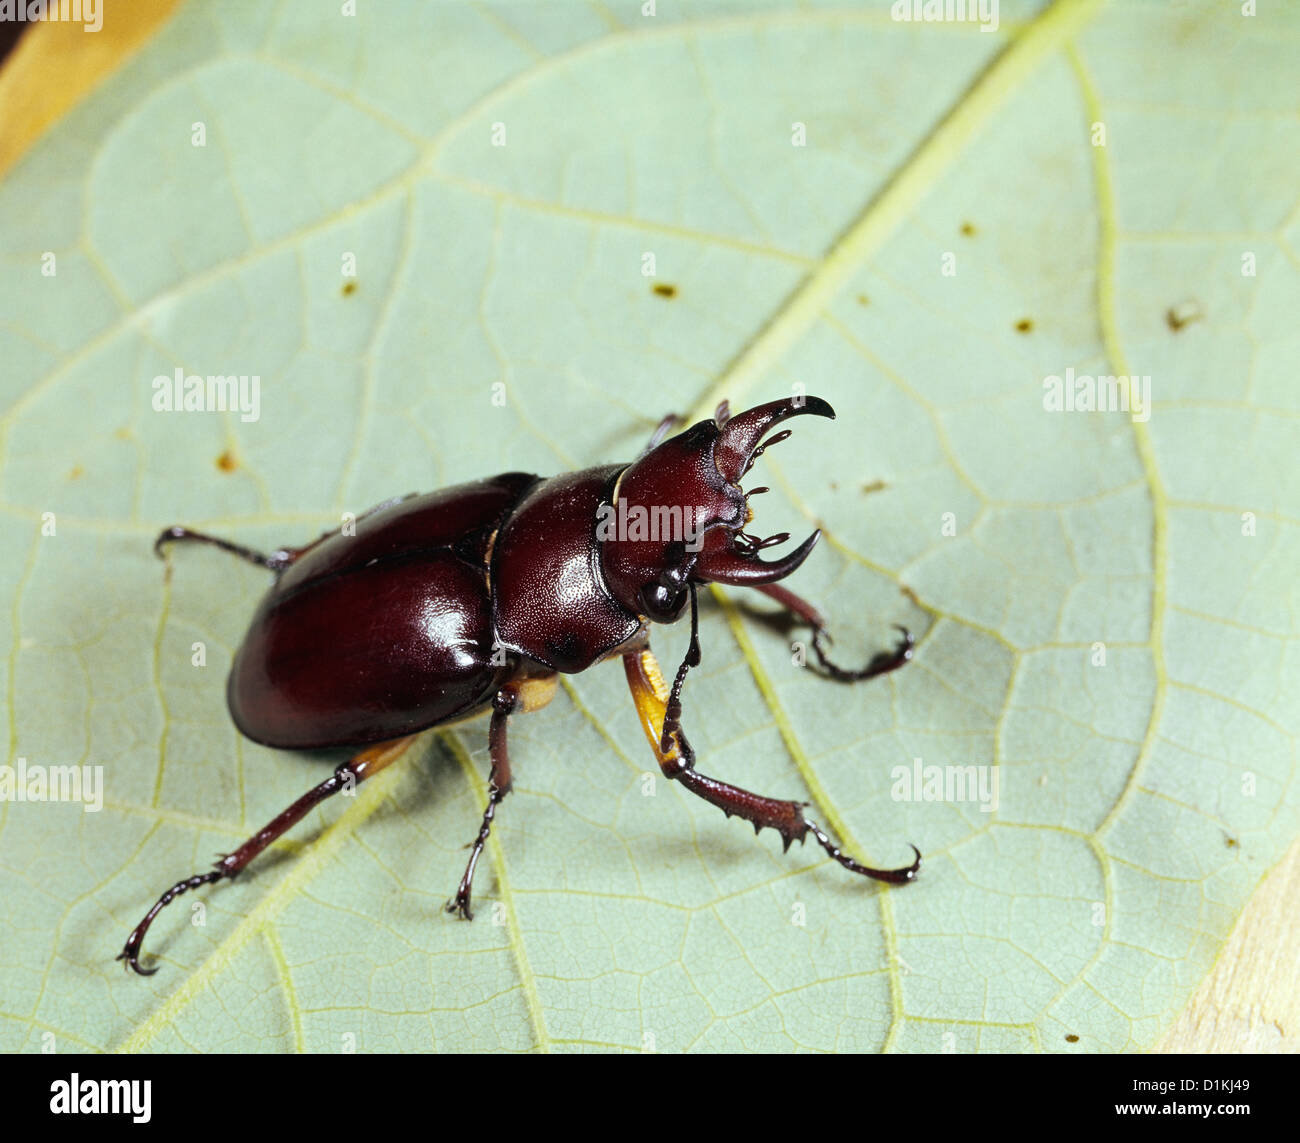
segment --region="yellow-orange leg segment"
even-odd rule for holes
[[[624,667],[643,730],[666,778],[680,782],[699,797],[723,810],[725,816],[738,815],[753,824],[756,833],[766,825],[780,833],[785,850],[795,839],[803,843],[810,832],[826,852],[848,870],[874,879],[897,884],[912,881],[921,866],[921,855],[914,845],[915,860],[909,867],[884,871],[862,865],[842,852],[821,827],[802,813],[806,803],[768,798],[703,775],[694,769],[694,753],[675,719],[671,720],[667,737],[662,733],[669,710],[670,694],[653,653],[647,648],[623,654]]]
[[[152,975],[158,968],[142,968],[139,961],[143,940],[151,924],[163,908],[183,893],[236,875],[250,862],[318,805],[340,791],[351,788],[389,766],[403,754],[414,740],[412,736],[371,746],[338,767],[332,775],[297,800],[233,852],[222,856],[211,871],[197,874],[174,885],[163,894],[132,932],[117,959],[125,961],[127,967],[142,975]]]

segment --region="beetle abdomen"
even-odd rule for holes
[[[489,701],[510,667],[492,665],[493,625],[484,558],[493,535],[535,477],[508,473],[489,481],[453,487],[406,501],[357,521],[355,537],[335,534],[318,543],[287,568],[263,600],[233,664],[228,684],[228,704],[236,725],[248,738],[277,748],[304,749],[363,744],[401,737],[475,709]]]
[[[283,601],[268,595],[234,661],[228,687],[229,709],[239,729],[251,739],[277,748],[300,749],[367,743],[400,737],[470,710],[494,692],[499,671],[491,667],[490,608],[481,574],[445,551],[416,561],[381,564],[298,591]]]

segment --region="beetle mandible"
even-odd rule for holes
[[[514,472],[429,493],[390,499],[357,518],[354,534],[330,531],[307,545],[266,554],[178,525],[163,531],[154,549],[182,540],[211,544],[271,571],[275,576],[234,659],[226,688],[229,710],[238,729],[255,742],[286,750],[357,746],[363,749],[208,871],[181,881],[165,891],[130,935],[118,958],[141,975],[155,972],[139,962],[144,936],[158,913],[181,893],[233,876],[322,801],[380,772],[402,754],[420,731],[490,709],[488,801],[463,876],[446,910],[472,920],[470,886],[498,807],[512,787],[506,728],[511,714],[537,711],[554,697],[559,673],[578,673],[603,660],[621,657],[642,727],[663,773],[724,812],[779,832],[785,849],[811,834],[834,860],[853,873],[898,885],[914,879],[922,857],[899,869],[874,869],[849,858],[804,811],[805,803],[767,798],[700,773],[681,725],[683,681],[699,661],[697,584],[756,587],[813,628],[812,646],[825,673],[840,682],[866,679],[894,670],[910,659],[914,642],[904,627],[900,643],[855,671],[839,667],[826,655],[827,626],[817,609],[778,583],[802,565],[819,538],[818,530],[781,560],[763,560],[759,552],[789,539],[785,533],[759,540],[743,530],[753,517],[748,501],[766,488],[741,489],[739,483],[765,449],[791,435],[788,428],[763,441],[770,428],[795,415],[836,416],[824,399],[802,396],[768,402],[732,417],[724,401],[715,416],[665,440],[678,418],[666,417],[639,459],[546,478]],[[649,646],[648,626],[678,620],[690,604],[690,646],[670,688]],[[608,527],[617,508],[629,520],[634,507],[649,512],[676,508],[691,526],[679,535]]]

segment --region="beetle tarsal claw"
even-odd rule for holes
[[[447,901],[444,907],[444,912],[456,914],[460,920],[473,921],[473,914],[468,897],[463,900],[458,895]]]
[[[129,943],[115,959],[119,961],[124,961],[124,970],[133,971],[140,976],[152,976],[159,970],[156,965],[147,968],[140,965],[138,958],[138,950],[131,950]]]
[[[914,860],[910,866],[886,870],[863,865],[844,853],[814,821],[805,817],[803,821],[808,831],[812,833],[824,850],[843,867],[852,872],[877,880],[893,884],[904,884],[914,880],[921,867],[922,856],[918,848],[913,844],[909,843],[914,853]]]

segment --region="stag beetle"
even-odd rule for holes
[[[167,889],[131,934],[118,958],[143,975],[139,958],[145,933],[160,910],[182,893],[233,876],[323,800],[381,771],[404,752],[419,731],[491,709],[489,798],[462,879],[446,910],[472,920],[470,886],[498,806],[512,787],[506,728],[510,715],[538,710],[553,698],[559,673],[580,673],[599,661],[621,656],[642,727],[665,775],[725,812],[779,832],[785,848],[811,834],[833,859],[853,873],[898,885],[915,878],[922,857],[899,869],[874,869],[849,858],[803,810],[806,803],[764,797],[700,773],[680,722],[683,679],[700,661],[696,585],[711,583],[758,588],[813,628],[813,648],[825,673],[840,681],[866,679],[897,669],[910,659],[914,642],[904,627],[900,644],[853,671],[836,666],[826,654],[827,628],[818,610],[777,583],[798,569],[818,542],[819,531],[778,561],[761,559],[760,551],[790,538],[785,533],[759,540],[742,531],[754,515],[747,501],[766,487],[743,491],[738,484],[765,449],[791,435],[787,428],[763,443],[769,428],[801,413],[835,418],[826,400],[805,396],[773,401],[730,417],[725,401],[710,419],[665,440],[678,418],[666,417],[639,459],[546,478],[517,472],[384,502],[357,518],[353,529],[329,532],[300,548],[281,548],[268,555],[179,525],[163,531],[154,549],[182,540],[210,544],[270,570],[275,576],[233,661],[226,693],[237,729],[255,742],[282,749],[366,747],[214,866]],[[669,688],[648,643],[649,624],[678,621],[690,603],[690,648]],[[646,526],[646,519],[682,523],[667,530]]]

